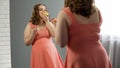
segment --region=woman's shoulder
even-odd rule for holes
[[[28,22],[28,24],[31,28],[35,28],[37,26],[32,23],[33,22]]]
[[[63,7],[59,12],[58,14],[58,18],[61,19],[67,18],[66,17],[66,13]]]
[[[68,7],[65,7],[60,10],[58,16],[59,14],[59,17],[65,18],[72,15],[72,13]]]
[[[98,13],[100,13],[100,9],[98,7],[94,7],[95,11]]]
[[[67,7],[62,8],[59,12],[58,16],[58,20],[62,21],[61,22],[61,23],[65,23],[66,22],[67,23],[71,21],[71,18],[69,21],[69,17],[70,19],[72,14],[71,13],[70,11],[69,13],[69,8]]]

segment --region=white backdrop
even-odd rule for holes
[[[101,27],[101,34],[106,35],[106,34],[109,35],[120,35],[120,29],[119,31],[120,27],[120,16],[119,18],[120,14],[120,10],[119,6],[120,6],[119,0],[95,0],[95,2],[96,6],[100,9],[103,19],[103,23]]]
[[[96,6],[100,9],[103,19],[103,23],[101,27],[102,40],[101,38],[101,40],[103,45],[107,51],[108,54],[110,58],[112,63],[112,67],[115,68],[120,68],[120,58],[119,60],[120,54],[120,16],[119,18],[120,14],[120,7],[119,9],[120,4],[119,0],[95,0],[95,2]]]

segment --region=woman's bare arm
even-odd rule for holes
[[[24,32],[24,41],[26,45],[28,45],[32,44],[33,41],[37,31],[36,28],[30,28],[32,27],[28,24],[25,29]]]
[[[66,15],[64,12],[65,11],[60,11],[57,18],[56,28],[55,33],[55,39],[58,44],[62,47],[65,47],[67,45],[68,41],[68,26],[66,18],[65,14]]]
[[[56,36],[55,35],[55,27],[53,23],[49,21],[46,21],[46,25],[52,37]]]

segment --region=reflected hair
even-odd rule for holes
[[[39,6],[43,5],[44,6],[46,5],[42,4],[38,3],[40,4],[36,4],[33,9],[31,19],[28,21],[33,23],[31,24],[38,25],[40,23],[41,23],[42,18],[39,16]]]

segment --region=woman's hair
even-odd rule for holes
[[[71,11],[77,14],[80,14],[81,15],[89,18],[91,14],[95,12],[95,10],[93,6],[94,6],[93,3],[94,5],[94,0],[65,0],[65,7],[69,7]]]
[[[29,22],[32,22],[32,24],[37,25],[42,22],[41,21],[40,19],[42,18],[39,16],[39,6],[43,5],[46,6],[43,4],[39,4],[41,3],[37,4],[34,6],[31,18]]]

